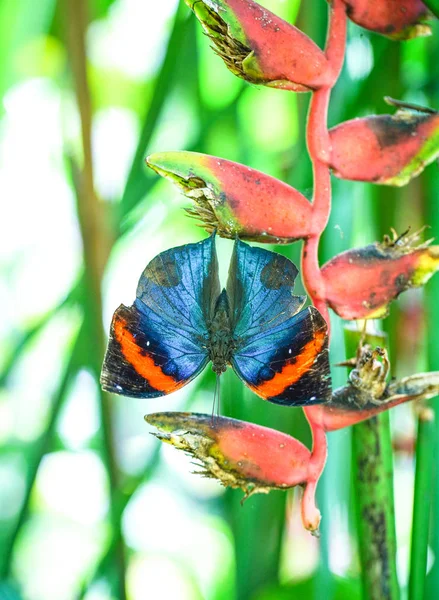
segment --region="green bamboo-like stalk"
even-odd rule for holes
[[[416,465],[412,531],[409,588],[409,600],[415,600],[424,598],[425,581],[427,566],[428,542],[431,504],[433,490],[431,484],[434,454],[436,445],[435,435],[434,412],[428,407],[424,407],[419,411],[416,456]]]
[[[393,489],[393,471],[389,413],[385,412],[353,427],[353,471],[361,570],[363,590],[363,598],[370,600],[397,600],[400,596],[396,568],[396,540]],[[345,328],[345,342],[347,357],[354,357],[361,338],[361,331]],[[367,334],[365,342],[373,346],[386,346],[386,337],[382,334]]]
[[[434,400],[426,403],[418,412],[414,493],[411,546],[409,584],[408,593],[409,600],[415,600],[419,598],[424,598],[426,583],[427,564],[430,530],[431,510],[433,495],[433,488],[432,484],[434,469],[434,458],[436,450],[436,440],[437,436],[434,410],[429,406],[434,406]],[[433,187],[429,190],[428,185],[424,185],[429,179],[430,174],[428,171],[418,184],[419,194],[421,198],[425,197],[431,201],[434,195]],[[434,309],[433,315],[429,310],[431,323],[434,329],[434,317],[438,310]],[[434,279],[427,288],[427,301],[430,294],[430,285],[437,283]],[[430,223],[430,214],[425,217],[426,223]],[[434,364],[430,364],[430,368],[434,370]],[[433,346],[435,352],[436,345],[434,341]],[[434,353],[431,357],[434,363]]]

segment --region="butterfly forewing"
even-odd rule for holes
[[[102,388],[112,392],[135,397],[153,397],[167,394],[180,388],[192,379],[204,368],[208,361],[206,345],[208,334],[207,324],[212,314],[215,303],[220,291],[217,260],[213,235],[200,243],[181,246],[161,253],[148,264],[139,281],[136,299],[132,307],[119,306],[113,317],[108,346],[101,377]]]
[[[220,292],[220,286],[218,272],[218,263],[215,248],[215,234],[201,242],[185,245],[160,253],[146,267],[139,281],[136,295],[142,306],[157,314],[180,329],[187,330],[192,334],[207,334],[207,324],[213,312],[215,304]]]
[[[234,369],[242,379],[256,394],[275,403],[298,406],[326,402],[331,396],[327,334],[327,325],[320,313],[313,307],[300,311],[305,299],[292,294],[297,270],[293,264],[283,256],[258,248],[253,248],[242,242],[236,241],[227,287],[232,313],[235,349],[231,362]]]
[[[236,338],[243,336],[249,337],[274,328],[298,312],[306,300],[305,296],[294,296],[292,292],[298,271],[293,263],[281,255],[259,248],[252,247],[237,239],[234,246],[227,285],[227,289],[232,315],[232,324]]]

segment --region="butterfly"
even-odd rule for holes
[[[138,283],[136,298],[132,306],[121,305],[114,313],[100,382],[105,391],[140,398],[157,397],[176,391],[195,378],[211,360],[213,371],[219,375],[231,366],[243,382],[260,397],[278,404],[300,406],[326,402],[331,399],[331,383],[329,366],[327,326],[319,311],[312,306],[302,309],[307,297],[293,295],[294,282],[298,272],[294,264],[282,255],[247,244],[236,238],[226,288],[221,291],[214,233],[202,242],[188,244],[159,253],[145,268]]]

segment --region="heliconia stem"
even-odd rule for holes
[[[318,481],[324,469],[327,458],[327,450],[328,448],[326,434],[324,430],[319,423],[315,422],[313,418],[312,407],[306,407],[304,411],[309,423],[312,433],[312,451],[310,460],[308,484],[304,491],[302,502],[302,520],[305,528],[311,531],[318,531],[318,526],[320,522],[320,512],[316,506],[316,501],[315,497]]]
[[[331,151],[330,141],[327,125],[327,116],[331,90],[338,78],[344,60],[346,40],[346,7],[342,0],[333,0],[329,17],[329,24],[325,54],[330,64],[333,75],[332,85],[319,89],[313,93],[310,103],[307,125],[307,143],[313,170],[314,190],[313,197],[312,234],[304,241],[302,251],[302,276],[305,287],[313,303],[328,323],[328,336],[330,332],[330,319],[326,301],[325,284],[319,265],[318,252],[320,237],[327,224],[331,208],[331,184],[328,163]],[[312,486],[309,482],[302,500],[302,517],[304,524],[313,519],[320,521],[320,514],[315,504],[315,493],[318,480],[325,466],[327,455],[327,445],[326,434],[319,420],[319,413],[314,411],[312,407],[306,407],[304,411],[312,431],[313,441],[311,460],[314,482]],[[307,528],[312,530],[312,526]]]
[[[314,535],[318,535],[320,520],[321,522],[321,514],[316,505],[315,493],[316,495],[317,480],[313,482],[309,482],[304,489],[301,505],[302,522],[304,527]]]
[[[326,56],[330,64],[334,79],[334,86],[339,76],[343,65],[345,55],[347,24],[347,18],[346,5],[343,0],[333,0],[331,10],[330,16],[328,38],[325,50]]]
[[[393,472],[389,412],[384,412],[362,423],[355,425],[353,429],[353,461],[355,498],[357,509],[357,521],[361,568],[364,594],[366,598],[396,600],[400,597],[396,569],[396,541],[393,487]],[[354,356],[362,339],[362,332],[346,328],[345,333],[346,356]],[[385,347],[386,341],[384,334],[366,334],[364,342],[371,345]]]
[[[345,53],[346,35],[346,7],[342,0],[334,0],[330,11],[329,26],[325,53],[331,65],[331,70],[334,76],[331,86],[322,88],[314,92],[310,104],[307,126],[307,145],[313,168],[314,190],[313,196],[312,235],[304,242],[302,254],[302,270],[304,284],[313,303],[320,311],[330,326],[329,317],[325,299],[324,281],[319,268],[318,251],[320,237],[327,224],[331,208],[331,184],[328,164],[331,152],[330,140],[327,125],[327,118],[331,89],[335,84],[341,70]]]
[[[327,118],[330,95],[331,88],[324,88],[313,93],[310,103],[307,127],[307,139],[308,151],[313,164],[315,183],[320,183],[322,172],[315,173],[315,167],[322,163],[328,173],[329,179],[329,170],[327,166],[330,156],[330,142],[329,133],[327,127]],[[314,202],[316,194],[320,192],[319,188],[314,185]]]
[[[319,267],[318,256],[319,235],[313,235],[304,241],[302,252],[301,264],[303,276],[303,281],[307,291],[314,305],[320,312],[327,322],[329,335],[330,329],[330,320],[326,300],[325,283],[321,271]]]

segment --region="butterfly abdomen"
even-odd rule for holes
[[[218,298],[213,315],[208,327],[209,336],[208,345],[209,358],[212,362],[212,368],[215,373],[220,374],[226,371],[235,347],[233,339],[230,317],[230,312],[229,303],[226,290],[223,290]]]

